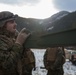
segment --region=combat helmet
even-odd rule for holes
[[[10,20],[13,20],[17,18],[18,16],[19,15],[15,15],[11,12],[7,11],[3,11],[1,12],[0,13],[0,27],[4,27],[3,26],[5,23],[6,22]]]

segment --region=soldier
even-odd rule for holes
[[[24,27],[22,30],[21,30],[16,39],[15,39],[16,25],[17,25],[15,21],[15,17],[16,18],[19,16],[12,14],[14,13],[12,13],[8,11],[2,11],[4,12],[0,12],[0,75],[21,75],[21,72],[19,72],[17,66],[18,60],[20,60],[22,56],[23,50],[23,44],[26,40],[30,34],[29,32],[27,35],[26,30]]]
[[[48,71],[47,75],[63,75],[64,73],[63,69],[63,65],[65,62],[65,55],[64,51],[60,48],[58,47],[54,47],[56,48],[47,48],[47,49],[44,55],[44,65],[45,67]]]
[[[32,70],[35,69],[35,57],[33,52],[29,49],[25,49],[23,53],[22,64],[23,64],[22,71],[22,75],[32,75]]]

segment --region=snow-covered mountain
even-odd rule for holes
[[[67,14],[64,14],[64,13],[62,14],[62,12],[58,13],[52,16],[52,18],[47,21],[47,20],[45,20],[46,22],[44,22],[43,26],[44,26],[45,32],[47,32],[47,33],[57,33],[57,32],[65,31],[70,29],[73,29],[76,28],[76,11],[73,12],[71,12]],[[53,19],[51,20],[51,19]],[[53,20],[53,21],[52,21]]]
[[[43,20],[43,21],[40,22],[40,24],[42,24],[45,30],[47,30],[45,29],[50,30],[55,27],[51,26],[52,23],[58,20],[59,20],[70,13],[71,12],[65,11],[61,11],[57,13],[48,18]],[[47,28],[48,28],[49,29],[47,29]]]
[[[61,11],[51,16],[52,21],[54,21],[60,19],[70,13],[67,11]]]
[[[50,23],[51,23],[62,18],[63,17],[69,14],[71,12],[65,11],[61,11],[59,12],[58,12],[50,17],[46,19],[44,19],[44,23],[47,23],[45,22]]]

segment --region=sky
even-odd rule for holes
[[[76,10],[76,0],[0,0],[0,12],[3,11],[9,11],[15,13],[13,14],[17,14],[22,17],[27,18],[31,18],[44,19],[50,17],[56,13],[60,12],[61,11],[67,11],[71,12]]]

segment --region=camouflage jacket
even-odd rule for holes
[[[23,68],[22,66],[23,72],[22,70],[23,73],[21,74],[25,75],[29,73],[32,73],[33,68],[35,68],[35,57],[33,52],[29,49],[25,49],[23,53],[23,57],[22,60]]]
[[[15,43],[15,41],[11,34],[7,32],[3,32],[1,33],[0,31],[0,75],[18,75],[16,68],[17,60],[21,58],[23,47],[22,49],[22,45],[21,47],[20,45]]]
[[[48,50],[50,51],[52,52],[49,52],[50,53],[48,57],[48,53],[48,51],[47,49],[44,55],[44,65],[47,70],[52,68],[53,69],[61,69],[63,65],[65,62],[65,58],[63,50],[59,49],[57,49],[56,52],[53,50]],[[51,60],[50,60],[50,57],[52,58],[56,58]],[[51,57],[53,56],[55,56],[55,57]],[[48,60],[46,59],[49,58]],[[54,52],[55,52],[55,53],[54,54]]]

